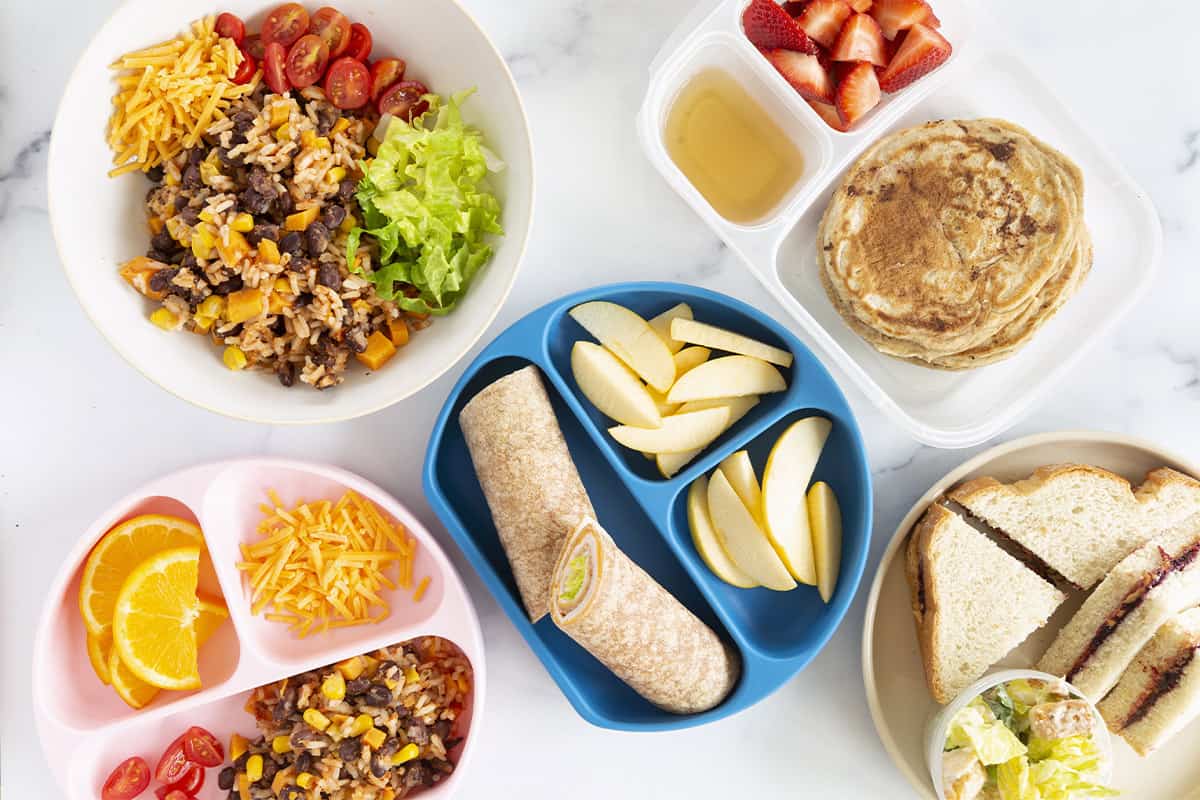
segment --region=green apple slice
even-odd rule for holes
[[[822,417],[808,417],[793,423],[778,439],[770,452],[763,476],[763,516],[768,537],[789,571],[799,582],[813,585],[817,583],[813,550],[813,543],[805,494],[831,427],[830,421]]]
[[[674,340],[707,347],[726,352],[754,357],[784,367],[790,367],[793,362],[793,357],[791,353],[743,335],[688,318],[672,320],[671,335]]]
[[[591,342],[579,341],[573,345],[571,356],[571,367],[576,382],[584,396],[602,413],[620,423],[646,428],[654,428],[661,425],[662,418],[653,398],[636,375],[605,348]]]
[[[740,588],[750,588],[759,585],[734,563],[713,524],[708,509],[708,479],[701,475],[689,487],[687,502],[687,508],[689,527],[694,545],[705,564],[716,577],[733,586]]]
[[[629,367],[651,386],[661,392],[668,392],[677,376],[671,350],[643,318],[625,307],[607,301],[591,301],[572,308],[569,314],[605,347]]]
[[[723,473],[718,469],[710,479],[707,491],[709,514],[715,528],[735,564],[754,580],[767,588],[779,591],[786,591],[797,587],[795,582],[769,542],[753,516],[743,503]]]
[[[727,423],[730,413],[727,407],[716,407],[707,409],[664,417],[659,428],[646,428],[623,425],[610,428],[609,433],[622,445],[641,452],[660,453],[679,452],[694,449],[715,438]]]
[[[692,369],[678,379],[667,394],[668,402],[683,402],[751,395],[760,395],[784,391],[787,383],[776,367],[760,359],[739,355],[732,355],[710,360]]]

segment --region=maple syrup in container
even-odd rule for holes
[[[722,69],[710,68],[696,74],[679,92],[667,114],[664,136],[666,150],[675,164],[718,213],[732,223],[747,224],[759,221],[775,208],[804,173],[804,158],[799,148],[750,94],[729,74]]]

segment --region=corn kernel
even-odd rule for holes
[[[358,225],[358,219],[352,214],[347,214],[339,229],[343,232],[348,233],[350,230]]]
[[[277,102],[272,104],[271,108],[270,125],[273,128],[280,126],[287,121],[290,115],[290,110],[288,102]]]
[[[205,317],[197,314],[193,316],[193,326],[195,331],[202,334],[209,332],[215,322],[215,318],[211,317]]]
[[[164,226],[163,218],[156,216],[148,218],[148,226],[152,234],[156,235],[161,232]]]
[[[332,129],[332,134],[336,135],[343,132],[349,128],[350,124],[350,120],[344,117],[340,117],[337,121]]]
[[[380,800],[395,800],[395,791],[389,788],[383,791],[380,797]]]
[[[199,173],[202,181],[207,185],[211,185],[216,177],[220,175],[219,167],[215,164],[208,161],[204,161],[199,166]]]
[[[275,137],[278,141],[282,142],[290,140],[292,133],[291,125],[286,123],[277,128],[275,132]]]
[[[330,720],[318,710],[314,708],[309,708],[303,712],[303,720],[311,727],[319,731],[324,731],[330,724]]]
[[[361,299],[359,299],[354,301],[351,305],[354,311],[365,315],[370,313],[371,307],[369,303]]]
[[[337,663],[336,669],[348,680],[353,680],[359,677],[365,668],[361,657],[356,656]]]
[[[289,784],[294,773],[294,769],[290,767],[276,771],[275,777],[272,779],[271,788],[271,792],[275,797],[279,797],[284,787]]]
[[[376,137],[372,136],[368,140],[366,146],[367,151],[373,156],[377,154],[381,143]]]
[[[263,768],[263,756],[256,754],[249,757],[246,762],[245,769],[245,774],[250,783],[254,783],[261,779]]]
[[[372,749],[377,749],[383,744],[386,739],[386,735],[384,731],[374,727],[362,735],[362,740]]]
[[[340,673],[334,672],[322,682],[321,693],[327,698],[334,701],[339,701],[345,698],[346,687],[344,679]]]
[[[249,742],[246,738],[236,733],[230,736],[229,753],[231,760],[236,760],[247,751]]]
[[[296,782],[301,788],[306,789],[310,788],[314,780],[314,776],[310,773],[306,772],[301,772],[296,777]]]
[[[285,735],[277,735],[272,740],[272,750],[276,753],[281,754],[289,752],[292,750],[289,736]]]
[[[346,177],[346,171],[344,167],[339,166],[335,166],[328,171],[327,174],[328,180],[333,183],[339,183]]]
[[[419,757],[419,747],[414,743],[410,742],[398,751],[393,758],[393,766],[401,765]]]
[[[179,178],[171,172],[168,171],[164,176],[164,183],[169,186],[175,186],[179,185]]]
[[[197,315],[214,319],[220,317],[224,310],[225,305],[225,301],[223,297],[213,294],[200,303],[197,309]]]
[[[311,148],[315,145],[317,137],[315,133],[312,129],[306,129],[301,132],[300,139],[302,146],[306,148]]]
[[[168,331],[173,330],[178,326],[179,322],[178,316],[167,308],[159,308],[150,315],[150,321],[156,326]]]
[[[216,248],[220,257],[226,264],[234,265],[249,252],[250,247],[242,234],[236,230],[227,230],[228,240],[227,244],[218,238]]]
[[[268,263],[275,264],[280,263],[280,253],[277,245],[273,240],[263,238],[259,241],[258,250],[260,258]]]
[[[391,679],[385,679],[384,683],[390,690],[394,690],[398,686],[400,685],[399,682]]]
[[[244,233],[250,232],[254,226],[254,220],[253,215],[243,212],[236,215],[231,223],[231,229]]]
[[[374,723],[372,717],[367,714],[360,714],[352,722],[347,732],[347,736],[360,736],[372,728]]]
[[[419,682],[420,678],[418,672],[412,667],[410,666],[405,669],[405,676],[406,682],[410,684]]]
[[[174,239],[182,244],[186,245],[190,243],[191,237],[191,232],[187,225],[182,220],[177,217],[171,217],[166,221],[165,225],[169,235]]]
[[[377,670],[379,666],[379,660],[365,654],[360,656],[364,666],[365,671],[370,674],[374,674]]]
[[[215,217],[209,209],[206,208],[199,212],[198,217],[201,220],[205,222],[212,223],[215,221]]]
[[[247,365],[248,361],[244,352],[238,346],[230,345],[225,348],[222,358],[223,362],[230,370],[237,371],[244,369]]]
[[[288,215],[285,219],[284,228],[289,231],[302,231],[308,228],[317,218],[320,212],[319,207],[313,206],[313,207]]]
[[[322,136],[315,138],[314,146],[319,149],[324,149],[328,150],[332,149],[330,141],[327,137]]]

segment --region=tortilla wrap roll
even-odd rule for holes
[[[551,578],[555,562],[567,537],[583,519],[596,516],[569,452],[537,367],[527,366],[489,384],[465,405],[458,417],[475,470],[529,617],[534,623],[547,613]]]
[[[550,614],[555,624],[645,699],[664,710],[678,714],[700,713],[717,705],[732,691],[741,671],[738,653],[618,548],[610,536],[592,519],[584,520],[567,541],[555,569],[550,598]]]

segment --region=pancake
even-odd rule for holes
[[[977,349],[970,361],[987,359],[993,344],[1011,354],[1040,325],[1039,318],[1053,313],[1077,283],[1062,273],[1078,273],[1082,208],[1082,175],[1070,161],[1017,126],[998,120],[938,121],[897,132],[874,144],[848,172],[821,220],[817,242],[822,281],[833,304],[859,334],[889,354],[928,361]],[[1046,298],[1041,291],[1057,279]]]

